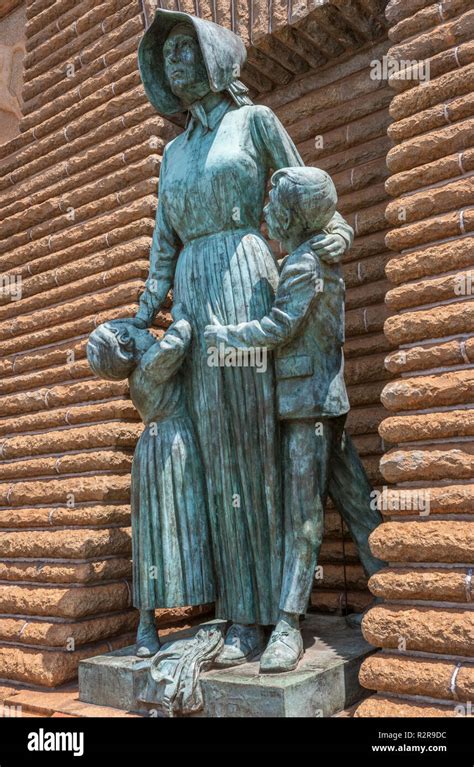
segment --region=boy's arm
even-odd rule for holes
[[[311,247],[316,256],[329,264],[336,264],[340,262],[346,252],[352,245],[354,237],[354,232],[352,228],[336,210],[332,218],[323,230],[323,233],[316,236],[310,240]]]
[[[337,234],[345,240],[347,250],[351,248],[354,240],[354,230],[345,220],[340,213],[336,211],[332,218],[326,226],[323,231],[329,234]]]
[[[321,288],[321,270],[319,262],[312,253],[305,249],[301,254],[297,251],[286,260],[282,270],[274,304],[270,312],[260,320],[255,320],[237,325],[208,325],[205,330],[205,337],[208,348],[223,342],[226,346],[236,348],[263,347],[272,349],[290,340],[296,333],[304,318],[315,295]]]
[[[181,365],[191,340],[191,327],[188,321],[183,318],[172,324],[162,338],[150,347],[141,358],[140,365],[145,372],[152,374],[156,383],[162,383],[169,379],[177,372]]]

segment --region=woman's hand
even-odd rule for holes
[[[338,234],[323,234],[317,236],[310,240],[310,244],[314,254],[327,263],[331,264],[335,264],[340,262],[347,248],[347,244],[344,238]]]

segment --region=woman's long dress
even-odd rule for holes
[[[271,307],[278,278],[275,259],[259,230],[269,171],[302,164],[295,147],[272,111],[264,106],[235,107],[224,96],[208,114],[208,131],[194,117],[185,131],[166,147],[160,174],[158,211],[151,254],[150,274],[137,316],[150,320],[174,281],[174,302],[182,303],[193,328],[193,341],[187,376],[189,397],[205,466],[218,593],[217,615],[235,622],[266,625],[276,622],[281,581],[282,549],[282,519],[279,452],[273,362],[269,357],[267,371],[260,372],[254,367],[210,367],[203,335],[204,327],[216,318],[223,324],[234,324],[263,317]]]

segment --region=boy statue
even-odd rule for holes
[[[336,209],[337,194],[330,176],[321,170],[310,167],[281,168],[271,178],[272,187],[264,214],[270,237],[279,241],[289,254],[283,261],[275,302],[269,314],[261,319],[235,325],[212,324],[205,328],[207,348],[219,345],[236,349],[263,348],[275,351],[277,393],[283,452],[285,536],[285,550],[279,620],[260,661],[260,671],[275,674],[295,669],[304,652],[298,617],[306,611],[323,534],[325,500],[328,494],[347,525],[356,543],[360,559],[368,577],[386,564],[373,556],[368,545],[368,536],[382,521],[381,514],[370,504],[372,488],[352,441],[344,428],[349,406],[344,379],[344,283],[340,263],[324,263],[312,250],[311,243],[331,219]]]

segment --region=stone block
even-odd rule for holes
[[[358,672],[362,661],[374,650],[364,640],[359,630],[348,627],[343,617],[319,616],[308,614],[302,625],[305,654],[297,669],[286,674],[260,675],[258,660],[230,669],[216,669],[204,673],[201,678],[205,708],[195,717],[326,717],[344,709],[361,698],[364,693],[358,682]],[[82,661],[79,666],[79,697],[81,701],[102,706],[107,705],[131,711],[154,714],[156,710],[146,691],[150,661],[135,657],[134,646]],[[196,628],[173,634],[173,640],[189,636]]]

